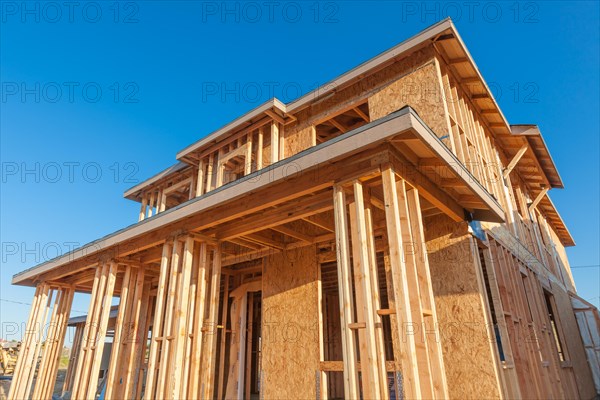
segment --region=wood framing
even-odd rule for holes
[[[94,399],[102,392],[105,399],[306,399],[593,398],[597,364],[587,362],[595,348],[597,310],[581,308],[564,248],[575,243],[548,194],[563,185],[537,125],[509,125],[451,21],[445,20],[343,75],[321,89],[287,104],[273,98],[179,152],[176,164],[126,191],[125,197],[140,203],[133,217],[137,223],[16,275],[12,283],[36,287],[8,399],[51,399],[67,325],[76,329],[63,391],[78,399]],[[75,292],[90,295],[87,316],[69,316]]]

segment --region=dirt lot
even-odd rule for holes
[[[53,398],[60,398],[66,372],[66,369],[59,369],[56,383],[55,388],[53,394]],[[4,400],[7,398],[8,394],[10,388],[11,380],[0,380],[0,400]]]

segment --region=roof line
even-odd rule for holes
[[[175,222],[183,220],[191,215],[209,210],[225,200],[231,200],[289,178],[288,166],[293,163],[311,168],[328,161],[342,158],[358,148],[367,146],[364,141],[366,137],[372,145],[394,134],[390,130],[403,128],[423,132],[428,138],[430,146],[440,140],[420,118],[412,108],[407,106],[397,111],[337,137],[272,164],[269,168],[257,171],[205,194],[187,201],[173,208],[107,235],[62,255],[13,275],[12,284],[19,284],[51,270],[97,253],[123,242],[142,236]],[[490,196],[483,201],[504,219],[504,214],[498,202]],[[478,191],[485,190],[461,164],[455,164],[461,168],[466,182],[477,182],[476,187]],[[354,150],[350,151],[337,144],[348,139]],[[255,178],[266,171],[273,177],[267,181]],[[451,160],[454,156],[440,141],[438,149],[443,149]],[[413,126],[411,120],[418,121],[418,127]],[[359,136],[368,130],[372,135]],[[230,192],[237,189],[237,192]]]
[[[274,97],[242,115],[201,139],[186,147],[177,153],[176,157],[179,161],[188,154],[230,130],[234,128],[241,123],[258,115],[273,106],[278,108],[285,113],[297,112],[311,101],[326,95],[340,86],[365,73],[384,62],[391,60],[410,49],[434,37],[438,34],[449,28],[456,31],[449,17],[420,32],[412,37],[368,60],[356,67],[340,75],[327,83],[295,100],[287,104]],[[322,90],[325,86],[328,90]]]
[[[142,189],[148,185],[157,181],[170,174],[181,170],[189,166],[189,165],[183,162],[178,162],[163,170],[151,177],[141,182],[130,188],[125,191],[123,197],[128,198],[133,195],[138,191]]]
[[[537,124],[510,124],[511,131],[511,135],[518,137],[523,137],[525,138],[533,153],[534,157],[538,157],[533,148],[531,143],[527,137],[536,137],[540,139],[550,161],[550,163],[557,177],[559,182],[559,186],[552,186],[558,188],[564,188],[564,184],[560,175],[559,171],[547,145],[544,139],[540,129]],[[546,177],[549,183],[550,179],[547,173],[542,166],[542,172]]]
[[[219,130],[214,131],[203,138],[195,142],[178,152],[176,156],[177,160],[180,160],[188,154],[201,147],[209,142],[218,138],[222,135],[237,127],[240,124],[259,115],[270,108],[275,107],[286,113],[286,105],[277,98],[273,97],[262,104],[254,108],[218,129]]]
[[[434,38],[449,29],[453,34],[472,65],[476,73],[508,130],[510,130],[510,126],[475,62],[468,50],[451,19],[449,17],[426,28],[410,38],[360,64],[356,67],[342,74],[318,88],[287,104],[274,97],[242,115],[201,139],[184,148],[176,154],[176,159],[181,160],[190,153],[236,128],[242,123],[259,115],[271,107],[276,107],[285,114],[295,113],[308,106],[311,102],[328,95],[344,86],[353,80],[370,73],[374,69],[383,64],[391,61],[425,42]]]
[[[567,225],[556,207],[549,194],[550,193],[546,193],[546,196],[545,196],[550,204],[554,209],[556,213],[556,215],[561,222],[565,230],[572,242],[572,245],[568,245],[562,244],[566,247],[571,247],[576,245],[575,241],[570,231],[569,230]],[[555,234],[558,236],[560,235],[555,230]],[[558,239],[562,242],[561,238]]]
[[[368,72],[378,65],[391,60],[405,52],[448,29],[455,29],[450,17],[436,23],[421,31],[417,34],[405,40],[393,47],[373,57],[312,91],[287,104],[287,109],[288,113],[295,113],[306,107],[310,102],[326,95],[354,79]]]
[[[461,47],[466,54],[467,58],[472,65],[477,75],[481,81],[490,98],[494,105],[497,109],[499,114],[506,126],[510,130],[510,125],[498,104],[493,94],[474,60],[461,36],[450,18],[447,19],[450,21],[451,28],[459,43]]]

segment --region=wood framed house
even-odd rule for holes
[[[112,342],[104,390],[105,399],[260,398],[331,398],[593,398],[597,393],[570,299],[578,297],[564,248],[575,243],[547,192],[564,186],[539,129],[534,125],[509,125],[452,22],[446,19],[335,79],[329,84],[290,103],[270,100],[179,152],[175,165],[127,191],[124,197],[140,203],[138,223],[14,276],[13,283],[35,287],[34,301],[9,399],[50,398],[74,292],[91,293],[88,317],[80,326],[65,388],[76,399],[96,398],[105,343]],[[35,329],[50,320],[53,324],[43,347],[35,338]]]

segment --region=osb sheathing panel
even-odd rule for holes
[[[316,372],[319,368],[318,303],[318,268],[315,246],[309,246],[303,248],[285,251],[265,258],[263,274],[262,372],[262,398],[267,399],[316,398]]]
[[[312,131],[314,129],[311,125],[302,129],[295,129],[296,124],[289,128],[286,127],[285,136],[285,151],[286,157],[296,154],[308,148],[313,146],[312,137],[313,136]]]
[[[447,135],[448,128],[441,89],[441,84],[439,80],[434,60],[428,60],[420,66],[414,66],[415,70],[401,77],[370,97],[368,101],[371,120],[379,119],[408,105],[413,108],[428,126],[440,137]]]
[[[286,151],[286,156],[290,156],[304,149],[303,145],[310,139],[310,130],[306,129],[312,125],[320,123],[339,112],[347,109],[349,105],[364,102],[371,96],[399,78],[425,65],[431,65],[435,73],[434,62],[435,55],[432,47],[426,47],[412,53],[401,60],[379,71],[360,80],[356,83],[343,89],[337,90],[333,94],[322,101],[318,101],[295,114],[298,122],[293,125],[286,127],[286,138],[290,138],[301,132],[302,140],[295,139],[299,145],[289,151],[295,151],[289,155]],[[426,86],[425,90],[436,90],[441,97],[436,74],[436,80]],[[439,100],[438,105],[441,114],[440,119],[445,122],[443,112],[443,103]],[[422,89],[416,88],[410,88],[411,92],[416,93]],[[329,86],[322,88],[324,90],[334,88]],[[444,128],[441,132],[445,132],[448,128]],[[371,120],[377,119],[371,116]]]
[[[581,337],[569,295],[563,290],[557,286],[553,286],[552,291],[557,309],[558,315],[564,334],[564,341],[567,347],[568,359],[572,364],[578,391],[579,391],[579,398],[584,399],[591,399],[595,398],[596,392],[591,371],[587,359],[584,346]]]
[[[443,353],[450,398],[463,399],[500,398],[499,383],[494,366],[494,360],[484,316],[484,300],[479,290],[476,269],[478,265],[475,260],[476,253],[465,223],[456,223],[443,214],[425,220],[425,234],[433,289],[441,336]]]
[[[263,163],[263,167],[271,164],[271,130],[270,125],[268,125],[263,128],[264,129],[263,134],[263,139],[264,143],[262,153]]]

